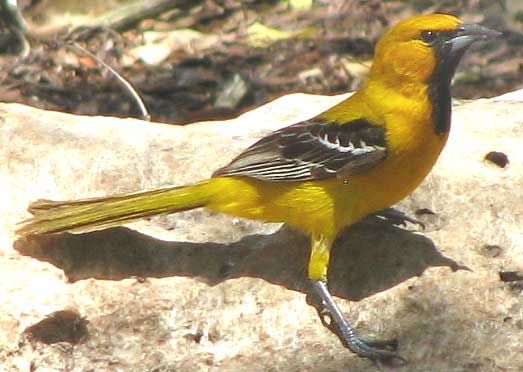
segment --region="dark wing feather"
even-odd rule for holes
[[[364,173],[382,161],[387,156],[385,132],[383,127],[375,125],[364,119],[359,119],[343,124],[332,122],[319,118],[315,118],[276,131],[263,138],[242,153],[228,165],[216,171],[212,176],[245,176],[270,181],[295,181],[318,180],[334,177],[343,178],[356,174]]]

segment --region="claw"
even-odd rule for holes
[[[366,344],[373,347],[387,350],[396,351],[398,348],[399,344],[397,340],[398,339],[389,339],[385,340],[379,339],[375,339],[365,338],[361,337],[360,340],[364,342]]]
[[[353,327],[345,320],[328,289],[326,281],[319,281],[313,281],[314,288],[321,301],[316,308],[323,325],[337,335],[344,346],[360,357],[367,358],[374,362],[381,371],[381,365],[392,365],[401,366],[407,364],[407,360],[395,352],[398,346],[397,340],[379,340],[360,338]],[[325,320],[328,317],[330,321]]]
[[[424,230],[426,226],[423,222],[415,218],[410,216],[403,212],[397,209],[393,208],[386,208],[374,214],[379,218],[381,218],[391,222],[392,224],[405,227],[407,224],[407,222],[418,225]]]

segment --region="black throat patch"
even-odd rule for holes
[[[439,43],[433,46],[436,56],[436,67],[429,81],[429,96],[432,106],[432,118],[435,132],[438,134],[444,134],[449,132],[451,127],[451,93],[450,91],[451,81],[458,63],[464,52],[455,54],[451,54],[451,45],[444,43]]]

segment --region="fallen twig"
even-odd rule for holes
[[[130,82],[129,82],[120,74],[114,69],[88,50],[75,43],[70,44],[66,44],[70,47],[85,54],[94,59],[97,63],[101,65],[113,74],[117,79],[125,88],[129,92],[131,96],[136,102],[138,106],[142,116],[142,120],[150,121],[151,117],[142,99],[139,94]]]

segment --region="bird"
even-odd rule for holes
[[[340,231],[370,215],[390,207],[411,193],[431,171],[447,141],[451,127],[451,81],[456,69],[466,50],[475,42],[498,37],[500,33],[478,24],[466,24],[456,15],[436,13],[415,16],[399,22],[387,31],[375,46],[373,62],[367,79],[353,95],[316,116],[270,133],[253,144],[208,178],[193,184],[95,198],[67,201],[36,200],[27,208],[33,216],[20,223],[17,232],[20,237],[64,232],[81,233],[109,228],[155,215],[179,212],[202,207],[233,216],[268,222],[284,222],[310,237],[310,252],[307,275],[314,293],[320,301],[323,312],[344,346],[357,355],[378,363],[394,360],[405,361],[388,342],[363,338],[344,316],[328,288],[328,271],[331,248]]]

